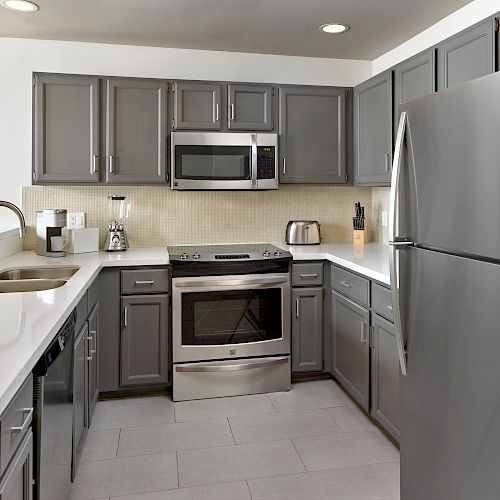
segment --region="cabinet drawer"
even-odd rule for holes
[[[31,374],[19,390],[4,412],[0,417],[0,477],[9,463],[24,437],[27,433],[33,417],[33,380]]]
[[[121,290],[122,294],[140,294],[163,293],[168,292],[168,269],[146,269],[144,270],[125,270],[121,272]]]
[[[323,263],[306,263],[302,264],[292,264],[292,286],[300,286],[323,285]]]
[[[394,321],[393,316],[393,310],[392,301],[391,290],[375,283],[372,283],[372,307],[373,311],[391,321]]]
[[[344,295],[363,305],[369,307],[369,280],[336,266],[332,266],[332,287]]]

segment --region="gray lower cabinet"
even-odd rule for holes
[[[438,88],[441,90],[461,84],[473,79],[495,72],[495,19],[489,19],[462,32],[438,45],[437,49],[438,71]]]
[[[406,102],[431,94],[436,91],[435,49],[430,49],[397,65],[393,70],[394,86],[394,136],[396,136],[397,128],[399,121],[399,105]]]
[[[73,441],[72,476],[75,476],[82,450],[85,442],[88,426],[87,422],[88,392],[88,371],[87,348],[88,326],[86,323],[78,333],[75,339],[74,348],[73,373]]]
[[[120,360],[120,386],[127,386],[168,383],[168,311],[169,299],[168,295],[139,295],[122,297],[122,322]]]
[[[391,173],[393,130],[392,123],[393,118],[392,107],[392,71],[386,71],[354,88],[354,184],[376,186],[389,185],[391,180]]]
[[[222,123],[222,86],[220,83],[206,82],[186,82],[174,82],[174,115],[173,128],[177,130],[220,130]]]
[[[370,374],[369,324],[370,314],[368,310],[336,292],[332,291],[331,321],[333,337],[333,373],[354,400],[358,402],[365,410],[369,412]]]
[[[1,477],[0,482],[0,500],[32,500],[33,496],[33,435],[30,428],[24,438],[7,469]]]
[[[99,79],[91,76],[36,74],[34,78],[33,151],[33,183],[73,183],[99,183],[99,173],[100,135]]]
[[[319,371],[323,371],[323,300],[324,292],[323,288],[315,287],[313,288],[298,288],[292,290],[292,332],[292,372]]]
[[[273,110],[274,85],[229,84],[227,89],[228,95],[228,114],[227,121],[229,130],[272,131],[274,127]]]
[[[395,440],[399,441],[399,422],[400,418],[399,397],[399,361],[395,333],[393,324],[376,314],[372,314],[371,363],[371,415]]]
[[[162,184],[167,182],[166,155],[167,121],[167,82],[160,80],[152,80],[107,78],[106,140],[106,182],[116,184]]]
[[[279,183],[297,183],[308,184],[312,183],[343,184],[347,183],[346,154],[346,100],[350,91],[346,88],[302,86],[279,86],[279,112],[280,158]]]

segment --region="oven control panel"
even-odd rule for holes
[[[274,179],[276,176],[276,154],[274,146],[257,146],[257,179]]]

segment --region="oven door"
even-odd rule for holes
[[[178,278],[172,280],[173,294],[173,363],[207,360],[215,360],[259,356],[286,355],[290,354],[290,285],[288,272],[271,274],[218,276]]]

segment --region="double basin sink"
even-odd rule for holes
[[[43,267],[17,268],[4,271],[0,273],[0,293],[38,291],[47,290],[57,288],[62,286],[79,270],[79,266],[59,266],[55,267]]]

